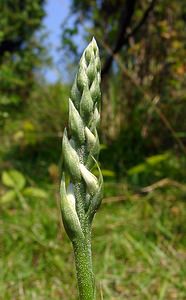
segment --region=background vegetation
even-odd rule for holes
[[[63,60],[67,59],[71,68],[75,69],[80,55],[79,50],[78,35],[87,43],[94,34],[99,45],[102,63],[102,121],[100,131],[102,146],[100,162],[105,182],[105,193],[102,206],[94,221],[93,242],[94,259],[97,276],[98,299],[179,300],[186,300],[186,183],[186,83],[186,12],[185,1],[110,0],[90,1],[71,0],[71,9],[68,21],[61,20],[61,56]],[[61,139],[67,116],[67,102],[71,83],[61,82],[50,84],[41,76],[43,68],[52,64],[44,42],[48,39],[42,22],[45,15],[45,1],[1,0],[0,5],[0,17],[1,21],[0,36],[0,168],[1,175],[0,190],[0,299],[38,300],[57,299],[77,299],[71,247],[60,223],[58,190],[61,166]]]

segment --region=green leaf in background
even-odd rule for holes
[[[145,163],[140,163],[142,164],[139,164],[133,167],[128,170],[128,175],[132,175],[137,174],[143,172],[147,169],[147,167]]]
[[[13,190],[9,190],[11,191],[8,191],[1,197],[0,202],[2,204],[8,203],[14,200],[15,200],[16,196],[16,192]]]
[[[141,163],[133,167],[128,170],[128,175],[133,175],[147,171],[149,168],[157,165],[162,162],[167,160],[169,158],[170,154],[166,152],[166,153],[155,155],[151,156],[146,159],[144,163]]]
[[[107,145],[103,144],[100,144],[100,151],[103,150],[107,149]]]
[[[169,153],[162,153],[164,154],[154,155],[152,156],[147,158],[146,161],[146,162],[152,166],[160,163],[161,162],[162,162],[168,159],[169,155]]]
[[[5,186],[14,188],[18,190],[22,190],[24,187],[26,183],[26,180],[23,174],[18,171],[14,169],[7,171],[3,171],[2,176],[2,182]]]
[[[39,188],[35,187],[28,187],[24,189],[23,194],[24,196],[32,198],[42,198],[46,199],[47,197],[47,193],[43,190]]]
[[[102,169],[102,173],[103,177],[115,177],[115,175],[116,175],[114,171],[105,169]],[[93,171],[93,173],[95,176],[99,176],[99,172],[97,169]]]
[[[176,137],[181,138],[185,138],[186,136],[186,132],[177,132],[175,133]]]

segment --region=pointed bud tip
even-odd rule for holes
[[[85,132],[86,136],[89,146],[89,147],[93,147],[96,142],[96,138],[92,132],[90,131],[88,127],[85,127]]]
[[[65,126],[63,133],[63,135],[67,136],[67,130]]]
[[[93,37],[91,42],[94,48],[98,49],[98,46],[95,38]]]
[[[92,39],[85,50],[88,49],[93,49],[94,51],[98,50],[98,46],[95,38],[93,37]]]
[[[65,126],[63,133],[62,142],[64,143],[68,138],[67,131],[66,127]]]
[[[73,106],[74,108],[73,100],[72,102],[71,98],[69,98],[69,111]]]
[[[96,44],[97,44],[95,37],[93,35],[92,42]]]
[[[79,167],[80,167],[81,174],[86,183],[88,189],[91,194],[93,194],[98,190],[99,186],[97,178],[82,164],[80,163]]]

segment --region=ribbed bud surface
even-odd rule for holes
[[[80,60],[78,71],[72,87],[69,102],[69,137],[67,134],[65,129],[62,147],[63,149],[64,173],[70,175],[70,183],[79,189],[74,189],[75,209],[77,212],[77,216],[72,214],[72,219],[71,221],[68,213],[68,217],[64,218],[64,202],[62,206],[61,204],[63,221],[66,228],[71,228],[69,224],[65,224],[72,222],[74,225],[78,216],[80,226],[83,226],[82,215],[92,220],[94,214],[101,201],[102,185],[103,182],[101,172],[99,178],[96,178],[92,173],[92,167],[97,164],[96,160],[99,154],[99,140],[97,132],[97,127],[99,123],[100,115],[99,111],[101,94],[100,91],[100,76],[101,68],[100,66],[99,51],[94,37],[91,42],[85,50]],[[74,230],[68,230],[69,238],[74,239]],[[62,194],[62,203],[64,198],[66,203],[68,203],[68,198],[70,202],[71,197],[64,197]],[[63,183],[61,193],[64,193],[65,188]],[[84,190],[84,193],[79,195],[79,191]],[[84,202],[80,206],[78,201],[82,202],[82,198]],[[73,236],[69,233],[73,231]],[[78,233],[80,228],[78,224]],[[71,210],[68,207],[68,212]]]

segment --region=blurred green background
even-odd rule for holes
[[[102,64],[102,118],[99,132],[101,141],[100,165],[103,171],[105,186],[103,203],[94,221],[93,230],[93,254],[97,285],[97,299],[114,300],[118,299],[143,300],[186,300],[186,107],[186,8],[184,0],[161,1],[151,0],[73,0],[69,1],[57,0],[0,0],[0,175],[0,300],[56,300],[61,299],[76,300],[77,294],[72,249],[61,223],[59,208],[59,186],[61,170],[61,140],[68,113],[67,100],[78,61],[84,48],[94,35],[99,45]],[[51,51],[50,27],[56,18],[60,22],[57,46]],[[53,21],[46,21],[50,15]]]

